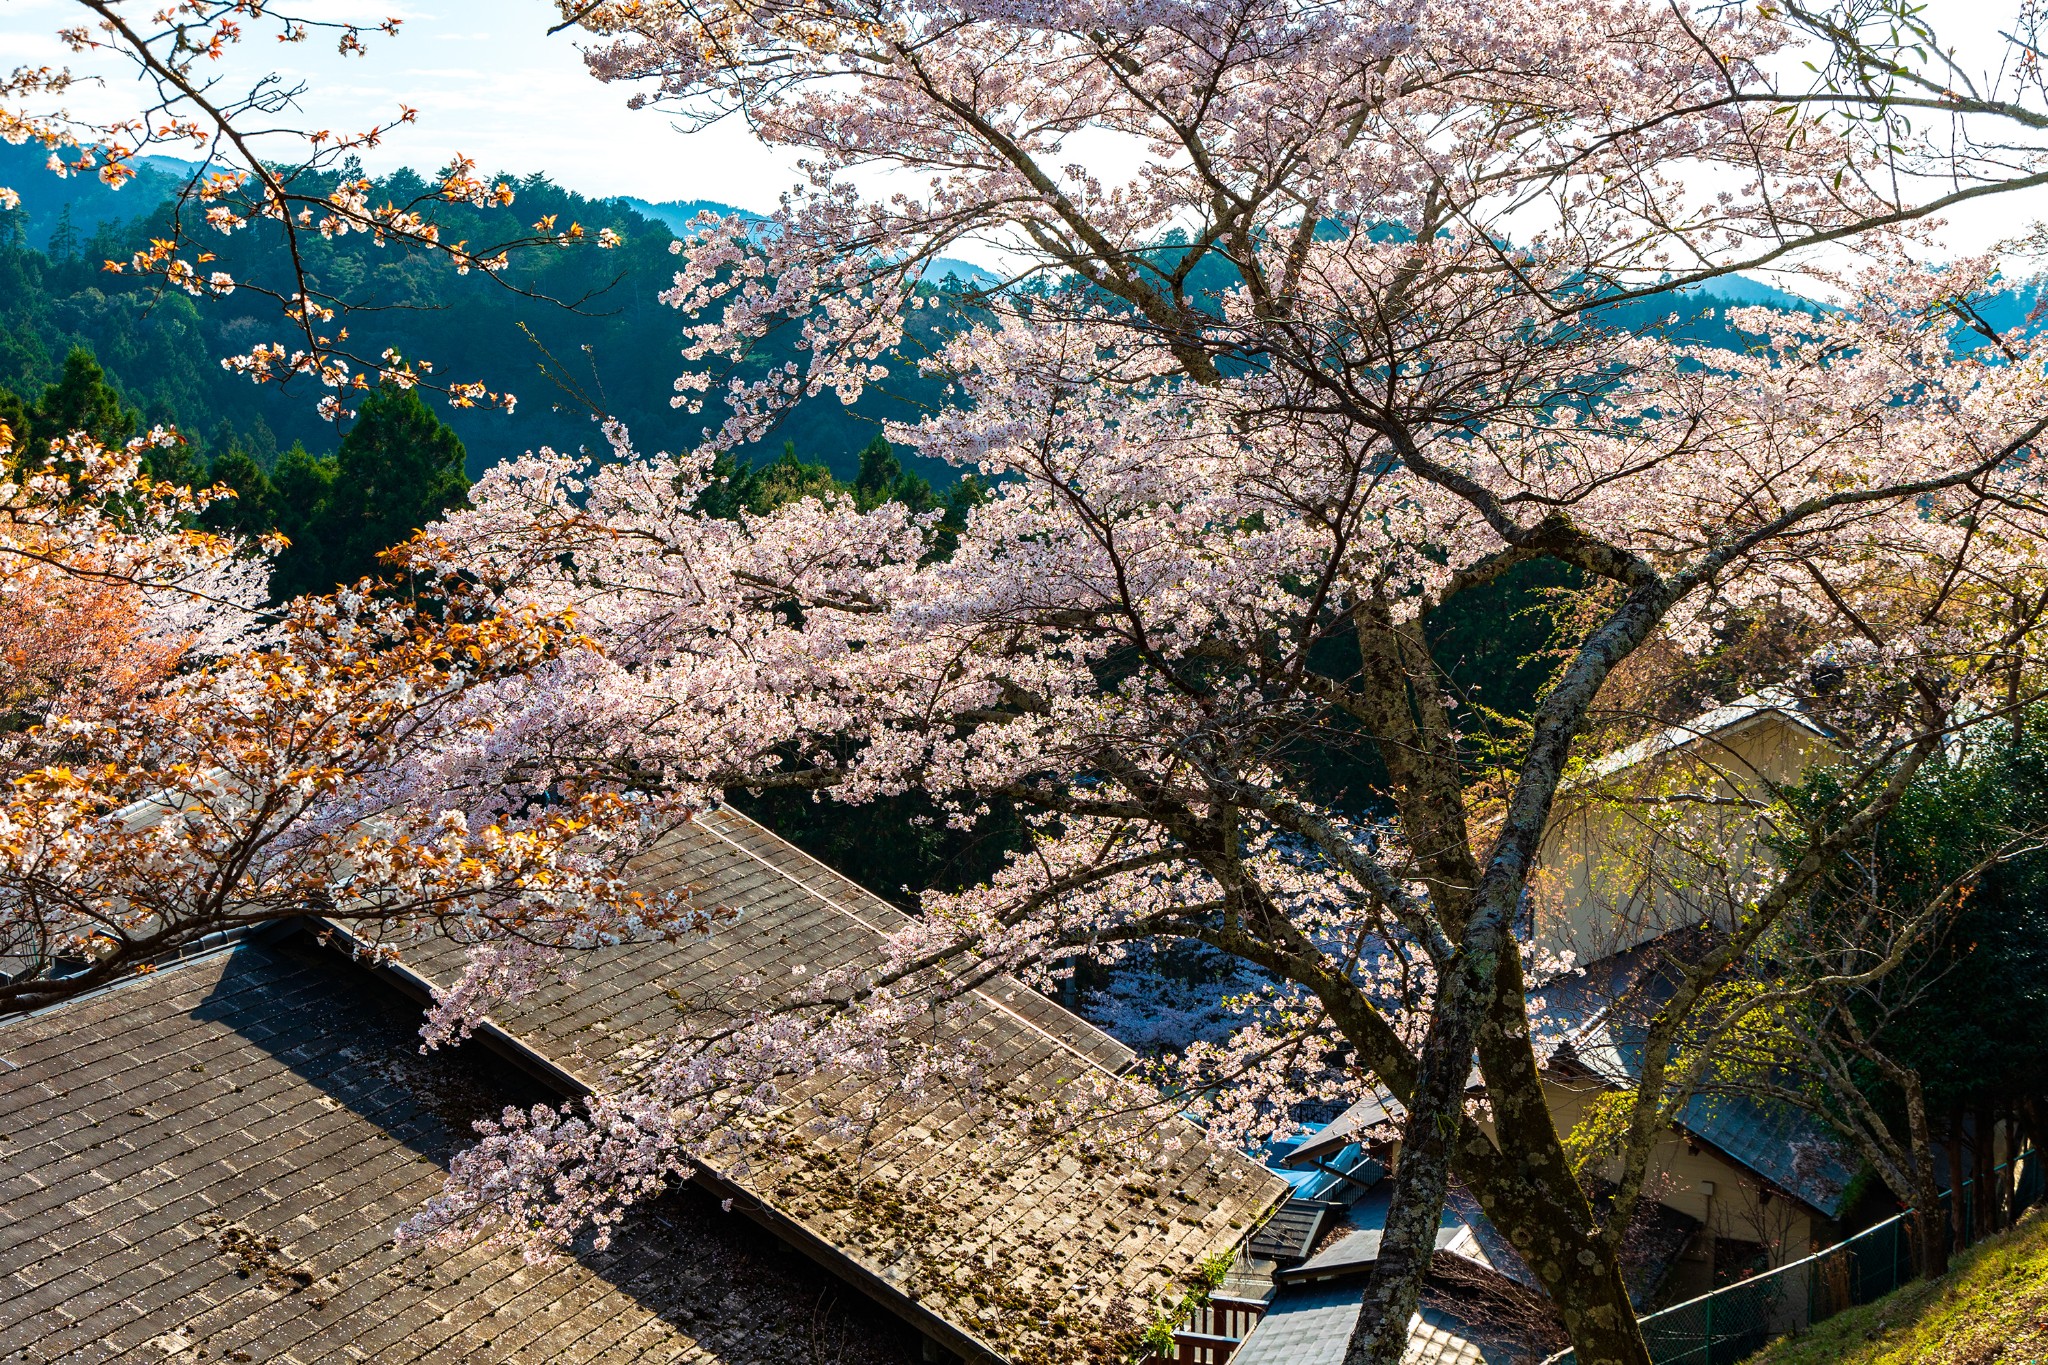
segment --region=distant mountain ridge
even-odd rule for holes
[[[66,221],[78,234],[89,235],[97,226],[143,215],[175,190],[181,179],[199,168],[200,163],[164,156],[140,157],[141,176],[124,190],[113,191],[91,176],[58,179],[43,168],[41,149],[0,146],[0,185],[9,185],[22,195],[28,245],[47,250]],[[749,222],[768,222],[768,215],[713,199],[650,200],[640,196],[618,195],[609,200],[681,237],[700,213],[736,217]],[[1677,290],[1677,294],[1721,306],[1762,306],[1798,310],[1813,309],[1817,304],[1761,280],[1735,275]],[[922,278],[938,283],[951,276],[967,287],[989,288],[1002,282],[991,270],[957,258],[941,258],[928,267]],[[2020,306],[1999,309],[2001,317],[2019,315],[2032,306],[2035,290],[2024,286],[2014,291]],[[62,212],[67,204],[71,211],[67,221]]]
[[[691,223],[699,214],[708,213],[721,217],[735,216],[750,222],[765,221],[765,215],[718,201],[699,199],[654,202],[634,196],[616,196],[615,202],[623,204],[651,220],[661,223],[679,237],[689,231]]]
[[[432,357],[440,371],[520,395],[517,414],[471,407],[446,414],[471,452],[473,475],[504,457],[545,444],[568,450],[598,445],[593,409],[626,421],[642,449],[690,450],[722,414],[670,406],[688,321],[659,301],[675,270],[671,242],[706,210],[766,225],[766,216],[710,199],[589,198],[536,174],[518,179],[515,206],[444,205],[448,232],[475,241],[517,240],[536,218],[552,217],[618,233],[617,249],[518,253],[506,277],[458,276],[405,249],[381,250],[359,234],[302,242],[310,275],[373,305],[351,321],[357,353]],[[170,158],[145,158],[136,182],[117,192],[92,176],[56,177],[45,168],[43,148],[0,143],[0,183],[22,194],[20,208],[0,211],[0,388],[31,396],[56,379],[73,345],[98,356],[116,390],[150,422],[172,424],[209,448],[263,426],[265,449],[303,439],[316,453],[330,448],[336,434],[315,415],[305,384],[254,386],[221,368],[220,359],[279,332],[274,305],[253,291],[196,302],[149,279],[103,270],[167,228],[166,200],[198,166]],[[918,309],[904,353],[850,410],[829,393],[806,399],[745,455],[771,461],[788,441],[843,482],[857,476],[861,452],[888,421],[912,423],[956,400],[913,359],[941,348],[956,314]],[[1603,320],[1622,328],[1659,328],[1680,341],[1738,347],[1756,344],[1726,321],[1730,308],[1755,304],[1811,312],[1825,307],[1759,281],[1737,277],[1616,304]],[[204,243],[238,279],[279,279],[289,267],[279,244],[257,232]],[[804,363],[799,329],[787,327],[717,370],[720,384]],[[1982,302],[1979,312],[1996,327],[2026,324],[2040,296],[2027,284]],[[928,268],[927,279],[989,288],[1003,283],[985,268],[949,258]],[[409,169],[379,178],[373,193],[403,202],[433,192],[435,181]],[[954,466],[905,450],[903,464],[944,491],[958,476]],[[1228,270],[1218,260],[1214,288],[1228,288]],[[315,193],[337,178],[330,172],[306,185]]]
[[[747,222],[766,222],[768,216],[717,201],[698,199],[655,202],[632,196],[620,196],[615,201],[654,221],[660,222],[678,237],[687,235],[697,215],[707,212],[721,217],[736,216]],[[937,283],[950,278],[967,287],[986,288],[1003,283],[996,275],[980,266],[954,258],[938,258],[923,272],[921,278]]]

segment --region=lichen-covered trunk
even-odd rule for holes
[[[1497,913],[1471,927],[1455,969],[1443,973],[1419,1062],[1379,1255],[1365,1287],[1362,1310],[1347,1345],[1344,1365],[1400,1365],[1406,1350],[1409,1329],[1434,1252],[1464,1110],[1471,1056],[1492,994],[1494,966],[1505,940],[1506,915]]]
[[[1527,1038],[1528,1029],[1518,953],[1510,933],[1577,731],[1611,668],[1645,640],[1673,601],[1672,590],[1645,567],[1624,603],[1584,640],[1536,711],[1529,746],[1482,871],[1470,856],[1457,753],[1429,723],[1447,720],[1432,678],[1417,675],[1414,663],[1427,657],[1426,645],[1393,627],[1382,602],[1361,610],[1358,634],[1366,692],[1380,702],[1363,716],[1381,739],[1405,830],[1434,878],[1431,893],[1456,948],[1436,963],[1440,982],[1408,1106],[1388,1223],[1346,1352],[1345,1365],[1399,1365],[1430,1261],[1452,1170],[1462,1153],[1487,1168],[1480,1174],[1505,1222],[1546,1247],[1542,1277],[1587,1365],[1650,1365],[1612,1253],[1601,1242],[1550,1121]],[[1516,1074],[1514,1109],[1555,1157],[1540,1164],[1549,1188],[1525,1204],[1500,1186],[1515,1179],[1535,1187],[1533,1168],[1511,1177],[1509,1161],[1486,1159],[1473,1144],[1490,1145],[1466,1115],[1466,1084],[1475,1050],[1485,1059],[1487,1032],[1519,1036],[1526,1065]],[[1569,523],[1559,520],[1550,530],[1568,535]],[[1387,739],[1408,740],[1389,751]]]
[[[1496,1136],[1490,1140],[1475,1125],[1467,1137],[1460,1173],[1489,1217],[1520,1254],[1553,1303],[1581,1365],[1651,1365],[1612,1239],[1604,1236],[1567,1157],[1550,1110],[1525,1017],[1525,986],[1519,958],[1509,955],[1500,963],[1491,1009],[1478,1037],[1478,1051]]]

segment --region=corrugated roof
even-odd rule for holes
[[[419,1056],[416,1013],[362,973],[309,946],[252,943],[193,959],[0,1027],[0,1359],[72,1363],[158,1361],[171,1365],[223,1365],[235,1361],[466,1365],[810,1361],[818,1332],[865,1365],[909,1365],[919,1354],[915,1335],[703,1195],[670,1195],[627,1225],[609,1253],[537,1266],[489,1245],[453,1252],[395,1249],[393,1226],[441,1187],[444,1161],[474,1117],[539,1097],[532,1083],[469,1048]]]
[[[968,1338],[1012,1359],[1034,1359],[1074,1333],[1098,1329],[1121,1312],[1148,1318],[1154,1300],[1207,1256],[1234,1248],[1286,1191],[1284,1183],[1237,1153],[1208,1147],[1195,1127],[1173,1120],[1163,1132],[1179,1149],[1155,1152],[1156,1167],[1132,1156],[1083,1161],[1073,1151],[996,1142],[967,1107],[940,1095],[917,1113],[891,1109],[856,1144],[791,1124],[779,1161],[761,1157],[720,1175],[865,1271],[900,1290]],[[680,829],[640,866],[649,889],[693,888],[702,901],[739,912],[737,920],[696,941],[629,945],[580,959],[574,983],[550,987],[493,1017],[496,1024],[525,1046],[593,1083],[672,1031],[709,1017],[698,1006],[737,975],[771,983],[879,957],[885,935],[908,922],[902,913],[732,810],[716,808]],[[1014,1094],[1041,1093],[1092,1068],[1115,1071],[1130,1063],[1130,1050],[1034,991],[1005,977],[967,996],[963,1030],[994,1057],[993,1075]],[[431,980],[450,981],[460,968],[461,948],[446,941],[408,956],[408,965]],[[829,1104],[858,1106],[863,1095],[834,1092]]]

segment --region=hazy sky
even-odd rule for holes
[[[573,38],[545,33],[559,12],[539,0],[299,0],[292,10],[372,22],[388,14],[404,19],[400,38],[371,37],[368,57],[342,58],[319,39],[288,47],[260,35],[223,74],[231,84],[275,68],[306,81],[305,122],[349,131],[395,114],[401,102],[420,109],[420,121],[365,158],[373,170],[437,166],[457,151],[475,158],[486,171],[543,172],[567,187],[595,196],[630,194],[650,199],[703,198],[766,210],[795,178],[793,159],[762,150],[736,123],[682,135],[662,112],[627,110],[628,87],[601,85],[587,74]],[[0,70],[44,63],[91,70],[91,59],[72,58],[53,38],[57,27],[79,22],[80,8],[70,0],[0,0]],[[1953,251],[1979,249],[2048,216],[2048,193],[1980,200],[1957,213],[1943,237]],[[2017,0],[1938,0],[1930,9],[1942,29],[1983,60],[1996,58],[1997,35]],[[109,84],[77,90],[71,103],[79,112],[132,109],[136,92],[121,69],[108,66]]]
[[[544,172],[567,187],[596,196],[629,194],[651,199],[706,198],[767,210],[795,176],[789,161],[769,156],[738,128],[724,126],[683,136],[661,112],[627,110],[628,88],[603,86],[587,74],[571,36],[545,34],[559,12],[539,0],[414,0],[408,4],[313,0],[290,9],[370,22],[389,14],[404,19],[399,38],[370,35],[368,57],[341,58],[320,39],[285,47],[263,33],[231,67],[231,79],[275,68],[307,81],[307,123],[349,131],[395,115],[401,102],[420,109],[419,121],[364,159],[373,170],[436,166],[457,151],[475,158],[486,171]],[[43,63],[90,70],[93,61],[72,56],[53,38],[58,27],[79,22],[80,8],[69,0],[0,0],[0,70]],[[75,90],[70,103],[80,112],[131,107],[137,92],[125,81],[110,81],[104,88]]]

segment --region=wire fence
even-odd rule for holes
[[[1902,1213],[1806,1258],[1643,1317],[1639,1324],[1653,1365],[1734,1365],[1779,1336],[1803,1331],[1845,1309],[1874,1300],[1910,1281],[1914,1276],[1913,1214]],[[2014,1159],[2021,1164],[2010,1207],[2013,1216],[2043,1199],[2044,1164],[2031,1149]],[[1960,1192],[1967,1226],[1981,1227],[1973,1181],[1965,1181]],[[1576,1365],[1575,1353],[1568,1350],[1550,1358],[1543,1365]],[[1951,1217],[1950,1197],[1944,1196],[1943,1209]]]

